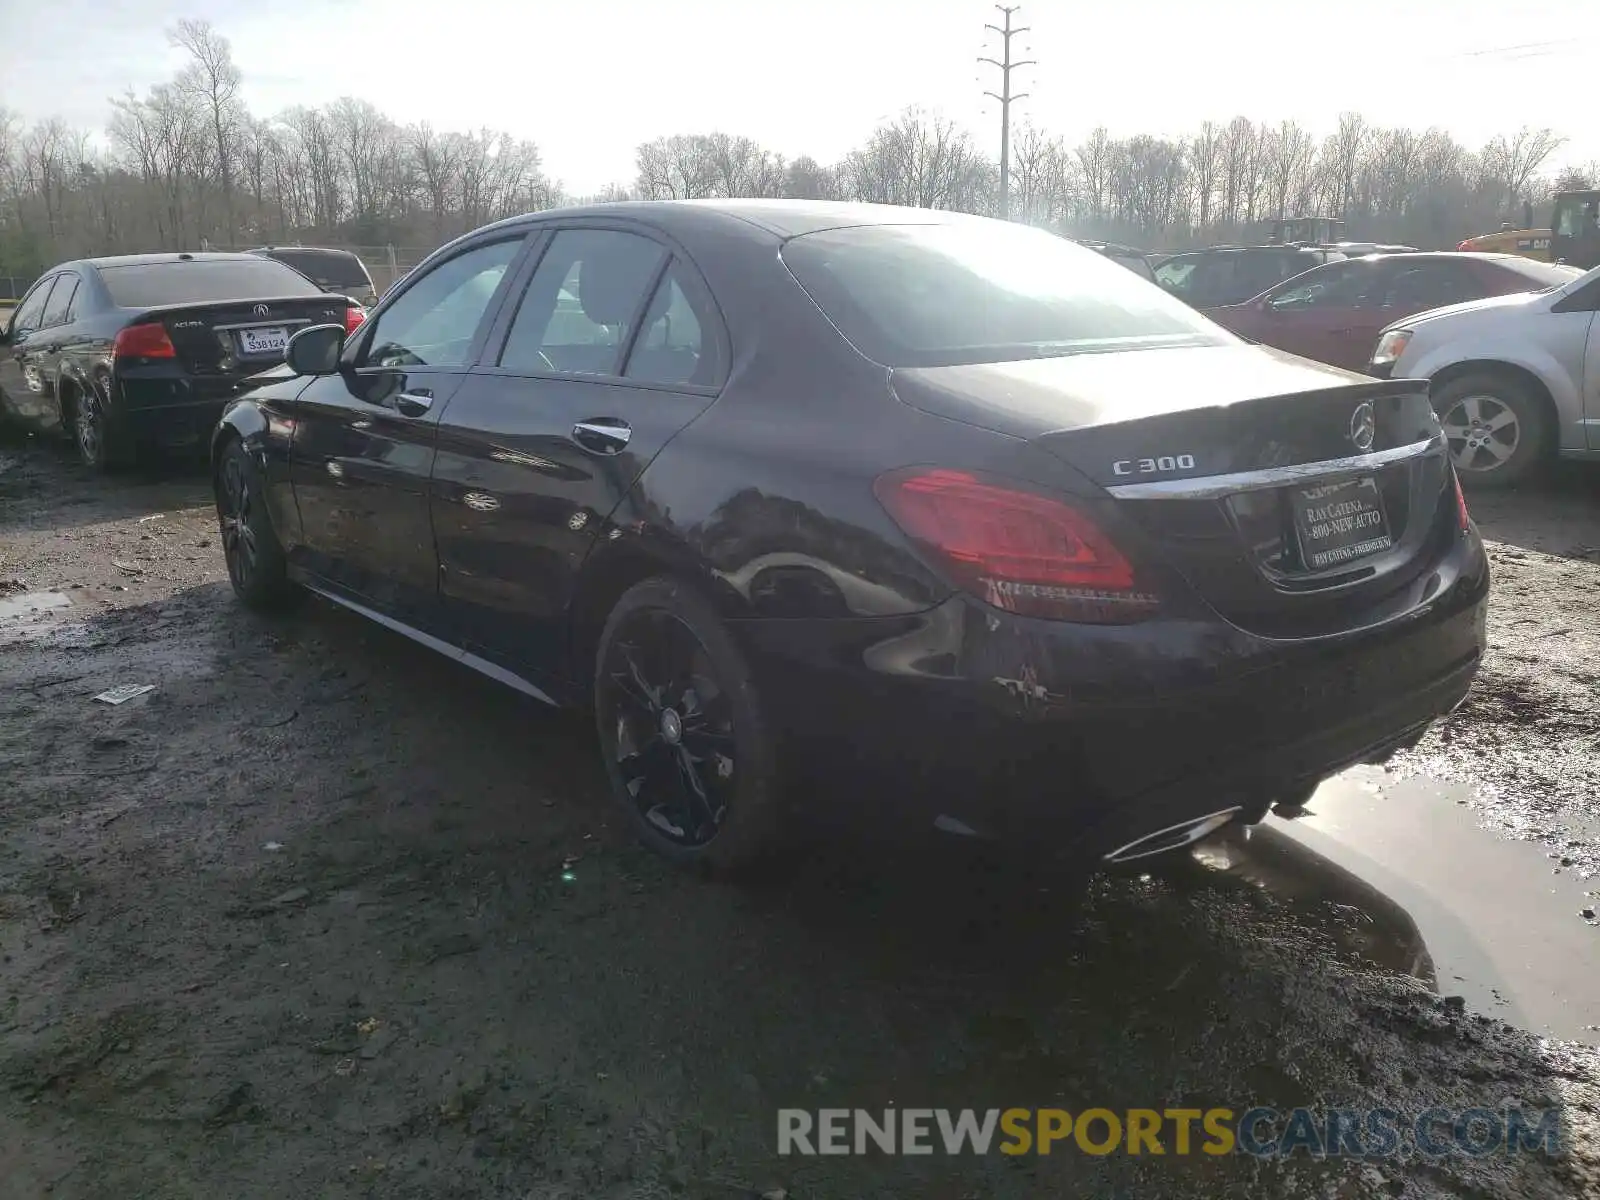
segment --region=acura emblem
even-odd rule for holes
[[[1365,453],[1371,450],[1375,442],[1376,424],[1373,404],[1369,401],[1364,401],[1357,405],[1352,414],[1349,426],[1349,434],[1352,444],[1358,451]]]
[[[264,303],[259,303],[253,306],[253,315],[260,317],[265,317],[269,315],[270,309],[268,305]]]

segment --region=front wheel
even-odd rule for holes
[[[1524,383],[1511,376],[1490,372],[1476,372],[1453,379],[1435,392],[1433,399],[1455,468],[1465,486],[1508,487],[1523,481],[1539,467],[1549,440],[1550,424],[1545,406]]]
[[[260,467],[240,440],[230,441],[220,460],[215,483],[217,508],[224,556],[233,590],[246,606],[259,611],[279,611],[289,606],[299,594],[288,578],[286,556],[265,507]]]
[[[656,577],[636,585],[623,595],[608,618],[597,647],[594,694],[600,744],[610,790],[640,839],[655,852],[674,862],[734,875],[773,858],[782,845],[776,753],[745,659],[711,606],[693,590],[674,580]]]

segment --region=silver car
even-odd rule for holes
[[[1368,372],[1382,377],[1430,379],[1432,403],[1441,421],[1458,474],[1467,485],[1506,486],[1524,480],[1552,456],[1600,459],[1600,268],[1586,272],[1568,265],[1549,265],[1550,286],[1540,291],[1493,297],[1433,310],[1397,322],[1381,332]]]

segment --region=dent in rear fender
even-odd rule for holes
[[[677,445],[665,471],[660,460],[644,473],[613,515],[606,537],[629,540],[689,577],[704,580],[723,613],[730,617],[834,618],[897,616],[925,611],[948,597],[952,590],[907,548],[866,483],[830,478],[825,471],[765,472],[690,461]],[[761,488],[742,481],[760,473],[768,480]]]

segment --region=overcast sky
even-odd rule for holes
[[[863,139],[875,123],[914,102],[941,110],[997,144],[998,112],[981,94],[998,80],[975,60],[998,45],[981,27],[1000,15],[980,0],[274,0],[0,0],[0,103],[30,119],[58,115],[87,128],[104,126],[111,96],[167,78],[182,61],[163,33],[180,16],[207,18],[232,41],[249,106],[259,114],[351,95],[369,100],[401,122],[430,121],[438,128],[496,127],[539,143],[547,172],[577,194],[633,179],[632,147],[663,133],[718,130],[749,135],[786,154],[832,161]],[[1032,31],[1015,42],[1019,55],[1039,62],[1016,73],[1016,87],[1029,93],[1013,114],[1075,140],[1099,123],[1118,133],[1185,134],[1207,118],[1295,119],[1322,135],[1350,108],[1378,123],[1444,127],[1471,146],[1521,125],[1549,126],[1570,138],[1557,163],[1600,160],[1600,0],[1336,0],[1119,0],[1033,0],[1018,16]]]

